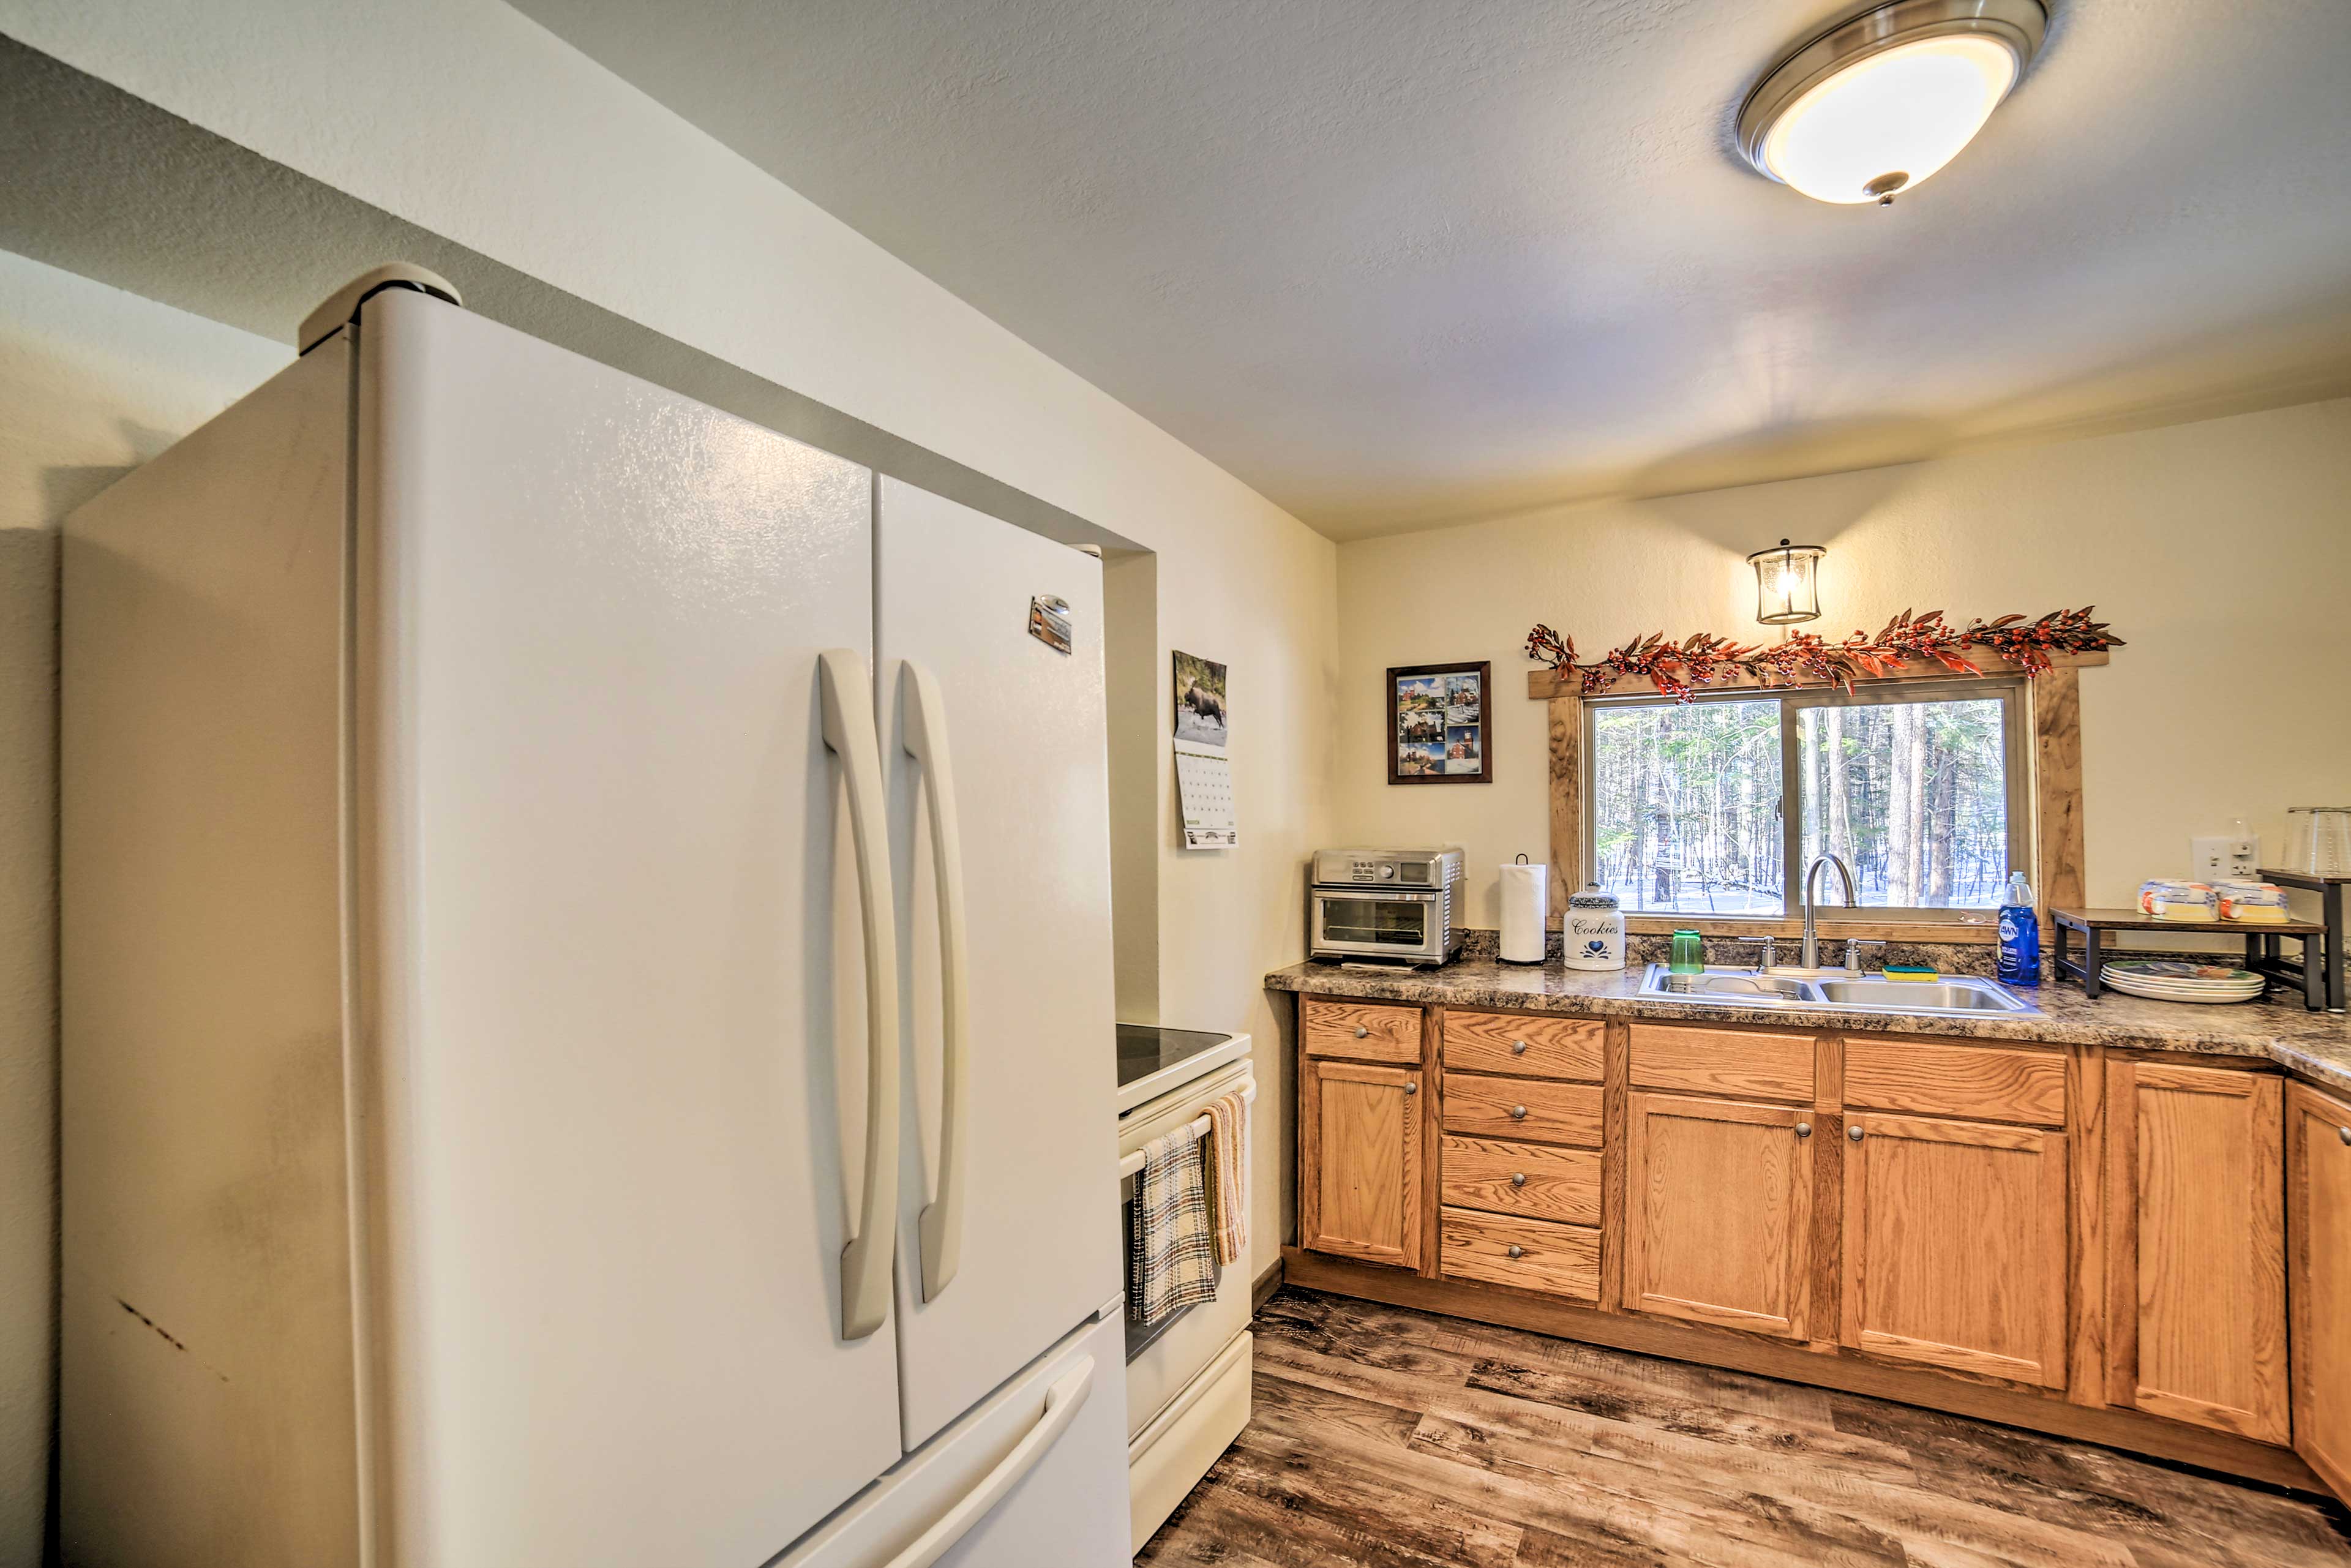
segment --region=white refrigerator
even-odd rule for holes
[[[61,1530],[76,1568],[788,1564],[794,1568],[1102,1568],[1127,1559],[1100,569],[1095,559],[404,288],[386,289],[275,379],[83,507],[67,524],[63,580]],[[1070,652],[1029,634],[1032,597],[1068,604]]]

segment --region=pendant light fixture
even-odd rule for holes
[[[1739,144],[1761,173],[1823,203],[1887,204],[1941,169],[1973,139],[2016,83],[2042,44],[2048,20],[2042,0],[1889,0],[1797,47],[1767,75],[1742,107],[1738,124]]]
[[[1794,546],[1784,537],[1777,547],[1755,552],[1747,557],[1758,575],[1758,622],[1769,625],[1787,625],[1818,619],[1821,613],[1818,598],[1818,562],[1826,555],[1823,548],[1816,545]]]

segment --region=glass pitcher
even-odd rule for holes
[[[2287,853],[2282,869],[2317,876],[2351,876],[2351,807],[2299,807],[2287,810]]]

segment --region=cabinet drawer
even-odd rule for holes
[[[1563,1223],[1595,1226],[1601,1222],[1602,1157],[1599,1151],[1448,1136],[1441,1144],[1442,1201],[1444,1205]]]
[[[1445,1065],[1453,1069],[1512,1074],[1528,1077],[1599,1082],[1603,1076],[1604,1022],[1590,1019],[1552,1019],[1463,1010],[1447,1009],[1442,1022]]]
[[[1442,1124],[1445,1132],[1474,1137],[1534,1141],[1599,1147],[1602,1134],[1602,1092],[1598,1086],[1517,1079],[1484,1077],[1448,1072],[1442,1077]]]
[[[1301,1000],[1301,1033],[1308,1056],[1418,1064],[1422,1056],[1422,1012],[1417,1006],[1353,1002],[1309,996]]]
[[[1507,1217],[1447,1207],[1440,1214],[1440,1258],[1443,1275],[1545,1292],[1587,1301],[1597,1301],[1601,1248],[1600,1232],[1595,1228]]]
[[[1780,1035],[1725,1030],[1636,1023],[1630,1028],[1630,1080],[1632,1086],[1737,1099],[1812,1100],[1814,1091],[1814,1036]]]
[[[1928,1115],[2011,1122],[2058,1127],[2065,1123],[2065,1076],[2063,1054],[2052,1051],[1847,1037],[1843,1096],[1847,1105]]]

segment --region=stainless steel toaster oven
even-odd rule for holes
[[[1456,956],[1464,940],[1458,908],[1464,856],[1458,847],[1424,850],[1346,849],[1318,852],[1310,869],[1307,912],[1310,957],[1328,961],[1374,961],[1416,966],[1438,966]]]

